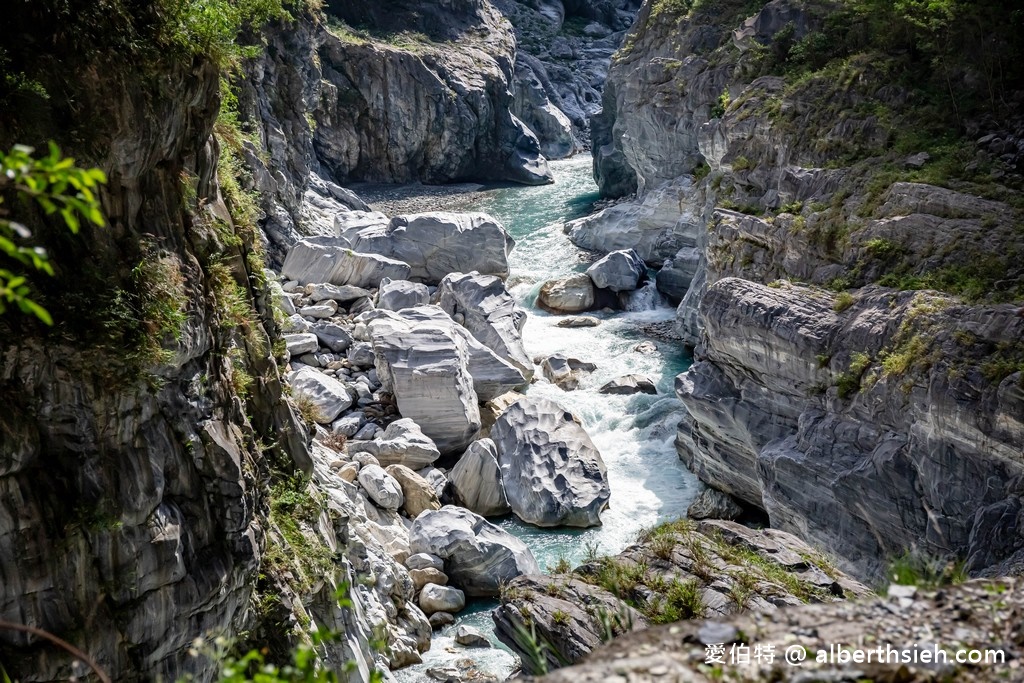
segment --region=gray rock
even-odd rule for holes
[[[320,344],[335,353],[344,353],[351,345],[353,340],[350,333],[345,329],[339,325],[332,323],[322,323],[313,324],[312,331],[316,336]]]
[[[352,405],[353,400],[345,385],[335,379],[324,374],[312,368],[303,367],[287,376],[294,396],[307,399],[318,409],[317,422],[321,424],[331,424],[341,413]]]
[[[634,249],[611,252],[588,268],[586,272],[596,287],[618,292],[635,290],[639,282],[646,272],[646,266],[641,258]]]
[[[482,439],[472,442],[451,471],[449,479],[453,497],[456,503],[482,516],[498,516],[506,514],[511,511],[502,483],[500,467],[498,463],[496,447],[491,439]]]
[[[353,440],[363,441],[372,439],[380,428],[377,424],[370,422],[360,427],[356,434],[353,436]],[[350,444],[350,449],[356,444]]]
[[[479,631],[471,627],[465,625],[461,625],[456,629],[455,641],[459,644],[468,647],[482,647],[484,648],[491,647],[490,641]]]
[[[605,467],[600,454],[574,416],[551,400],[525,397],[508,408],[497,420],[491,430],[491,437],[496,445],[506,495],[514,513],[525,522],[539,526],[570,526],[584,527],[600,525],[600,514],[607,504],[610,494]]]
[[[409,570],[424,569],[435,569],[443,572],[444,566],[444,561],[439,557],[425,553],[413,553],[405,560],[405,565]]]
[[[469,596],[498,596],[500,585],[522,574],[540,572],[536,560],[523,542],[468,510],[452,506],[443,506],[439,511],[425,512],[416,519],[410,532],[410,550],[415,553],[427,553],[443,558],[450,581],[462,587]]]
[[[546,281],[541,288],[537,300],[537,306],[551,313],[576,313],[591,309],[595,302],[595,294],[593,282],[589,276],[584,273]]]
[[[287,336],[291,334],[312,332],[313,324],[303,318],[297,314],[292,314],[281,323],[281,330],[285,337],[287,343]],[[302,353],[308,352],[308,350],[303,350]]]
[[[383,466],[397,464],[416,469],[420,469],[436,461],[440,456],[440,452],[434,442],[422,432],[420,428],[412,419],[403,418],[388,424],[380,440],[350,445],[349,453],[364,452],[373,454]]]
[[[321,283],[311,285],[306,287],[306,294],[312,302],[319,302],[327,300],[332,300],[339,304],[370,296],[370,292],[362,288],[349,285],[337,286],[331,284]]]
[[[317,351],[319,348],[319,342],[317,336],[311,333],[296,333],[283,335],[289,354],[293,356],[299,356],[303,354]]]
[[[332,300],[327,300],[328,304],[311,305],[302,307],[297,311],[299,315],[316,319],[324,319],[332,317],[337,311],[337,303]]]
[[[312,238],[297,242],[290,250],[282,268],[282,274],[303,284],[328,283],[338,285],[352,285],[358,287],[377,287],[383,278],[407,279],[411,270],[408,264],[376,254],[357,253],[339,238]]]
[[[385,229],[367,229],[345,235],[354,251],[378,254],[409,264],[412,270],[405,276],[387,276],[397,280],[413,279],[435,285],[449,273],[476,271],[485,275],[494,275],[504,278],[509,274],[507,257],[514,244],[504,227],[490,216],[480,213],[455,213],[434,212],[394,217]]]
[[[456,620],[455,616],[446,612],[436,612],[430,616],[428,621],[433,630],[439,630],[447,626],[454,624]]]
[[[389,510],[397,510],[403,505],[404,499],[401,487],[397,481],[378,465],[368,464],[362,466],[359,470],[357,477],[359,483],[373,502],[380,507]]]
[[[426,584],[419,594],[419,605],[425,614],[431,615],[437,612],[457,613],[465,608],[466,601],[464,592],[456,588],[431,584]]]
[[[462,316],[461,324],[480,342],[492,350],[496,355],[517,367],[527,381],[532,379],[534,368],[523,347],[522,332],[527,316],[506,289],[503,281],[499,277],[474,273],[454,273],[445,277],[439,285],[435,297],[438,306],[452,317]]]
[[[694,520],[713,519],[733,520],[742,515],[743,509],[729,495],[711,488],[705,488],[694,500],[687,509],[687,517]]]
[[[414,309],[406,309],[400,314],[378,310],[375,318],[368,323],[368,329],[373,341],[376,368],[384,388],[394,395],[401,415],[415,420],[443,453],[463,450],[481,427],[477,393],[469,369],[470,354],[465,342],[446,315],[438,309],[433,310],[445,318],[434,323],[429,314],[417,318],[409,317],[428,306]]]
[[[655,384],[649,379],[639,375],[631,374],[614,379],[601,386],[598,391],[603,394],[624,395],[629,395],[638,393],[651,394],[653,395],[658,393]]]
[[[357,211],[345,211],[335,214],[333,224],[336,235],[343,236],[348,232],[369,227],[380,227],[384,226],[388,223],[389,219],[385,214],[377,211]]]
[[[397,280],[383,279],[380,284],[377,297],[376,307],[380,309],[396,311],[406,308],[422,305],[429,303],[430,295],[425,285],[404,280]]]
[[[351,414],[341,417],[332,423],[332,433],[339,434],[348,437],[354,437],[362,426],[365,424],[365,416],[360,410]]]
[[[566,328],[571,328],[594,327],[600,324],[600,320],[598,318],[591,316],[567,316],[560,319],[556,324],[557,327]]]
[[[596,365],[573,358],[569,358],[562,354],[555,354],[544,359],[540,364],[543,376],[557,386],[567,391],[576,390],[579,386],[579,382],[585,374],[592,372],[596,369]]]
[[[361,368],[373,367],[375,360],[375,356],[372,344],[365,342],[355,342],[348,349],[347,357],[350,363],[355,366]]]

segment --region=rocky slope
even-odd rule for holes
[[[658,288],[680,301],[677,330],[694,349],[695,363],[677,382],[677,392],[689,411],[679,428],[679,455],[705,482],[768,514],[773,527],[790,531],[841,557],[844,567],[861,576],[875,576],[889,558],[908,550],[966,560],[971,571],[1018,565],[1023,547],[1020,500],[1024,489],[1024,379],[1022,249],[1016,118],[981,111],[950,130],[918,83],[885,76],[900,59],[850,37],[881,35],[851,4],[831,15],[819,3],[680,3],[647,2],[611,68],[602,113],[594,119],[595,175],[605,195],[638,197],[565,227],[571,239],[582,246],[610,251],[632,245],[649,264],[659,265]],[[966,77],[955,85],[969,93],[972,81]]]
[[[738,617],[687,622],[640,631],[618,639],[591,655],[583,664],[559,670],[538,680],[568,683],[606,681],[611,667],[621,679],[639,683],[662,681],[693,683],[721,680],[758,681],[830,680],[835,681],[894,680],[917,682],[947,680],[995,681],[1020,679],[1022,594],[1019,578],[993,581],[982,580],[938,591],[919,591],[911,587],[893,586],[887,599],[789,607],[769,615],[753,614]],[[726,649],[720,663],[705,664],[711,644],[719,644]],[[795,665],[785,657],[795,645],[807,657]],[[749,660],[729,659],[738,653],[750,655]],[[861,661],[852,660],[858,647]],[[832,661],[828,661],[830,648],[834,648]],[[755,656],[759,645],[762,657]]]
[[[569,572],[547,576],[525,576],[512,580],[502,592],[502,604],[494,613],[497,635],[521,656],[525,671],[536,673],[576,663],[610,638],[658,624],[694,619],[714,619],[743,612],[772,613],[782,607],[865,597],[871,590],[835,569],[825,557],[792,535],[772,529],[756,531],[733,522],[714,520],[695,522],[680,520],[646,531],[637,543],[615,557],[595,559]]]

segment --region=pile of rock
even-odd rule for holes
[[[635,291],[646,278],[647,269],[644,261],[633,248],[611,252],[590,266],[586,272],[549,280],[543,284],[538,295],[537,305],[547,311],[555,314],[576,313],[612,304],[625,309],[631,292]]]

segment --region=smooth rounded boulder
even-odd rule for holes
[[[410,518],[414,519],[426,510],[435,510],[440,509],[441,505],[434,490],[426,480],[404,465],[390,465],[384,470],[397,481],[402,491],[404,500],[402,508]]]
[[[433,440],[426,436],[415,422],[409,418],[402,418],[389,424],[380,439],[363,443],[352,443],[349,447],[349,453],[366,452],[374,456],[382,466],[403,465],[415,470],[428,466],[440,457],[440,452]]]
[[[598,391],[602,394],[619,395],[629,395],[639,393],[649,394],[653,395],[657,394],[657,389],[652,380],[643,376],[634,374],[619,377],[614,379],[601,386]]]
[[[630,249],[611,252],[588,268],[586,273],[591,279],[596,287],[616,292],[631,291],[635,289],[646,272],[646,266],[643,260],[635,250]]]
[[[426,285],[405,280],[391,280],[386,278],[381,281],[377,296],[376,307],[380,309],[396,311],[429,303],[430,295]]]
[[[595,302],[595,291],[593,282],[589,276],[583,273],[547,281],[542,286],[538,294],[537,305],[544,310],[554,314],[567,313],[576,313],[586,311],[592,308]]]
[[[405,503],[401,487],[397,481],[378,465],[368,464],[360,468],[357,475],[357,480],[368,496],[377,506],[389,510],[397,510]]]
[[[452,584],[459,585],[468,596],[498,596],[501,585],[520,575],[539,573],[540,569],[532,553],[522,541],[469,510],[448,505],[437,511],[425,511],[414,522],[409,535],[410,553],[427,553],[444,559],[444,570]]]
[[[310,367],[302,367],[287,376],[294,396],[309,401],[316,409],[316,421],[321,424],[331,424],[341,413],[352,405],[353,399],[347,388],[341,382]]]
[[[466,600],[464,592],[455,588],[428,583],[421,590],[419,596],[419,604],[422,611],[427,615],[431,615],[437,612],[457,613],[465,608]]]
[[[527,396],[511,406],[500,415],[489,433],[497,447],[505,492],[513,512],[523,521],[541,527],[565,526],[588,527],[601,524],[600,516],[611,495],[605,466],[598,450],[573,414],[549,399],[537,399]]]

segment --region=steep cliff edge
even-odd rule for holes
[[[689,415],[679,427],[679,455],[704,481],[769,514],[772,523],[835,553],[859,576],[875,576],[889,557],[908,550],[966,560],[971,571],[1018,566],[1024,543],[1020,498],[1024,492],[1024,346],[1021,208],[1019,71],[1006,63],[1001,76],[985,75],[985,61],[1021,53],[1011,14],[979,14],[977,24],[956,21],[940,41],[887,5],[868,2],[679,2],[652,0],[644,5],[610,71],[603,112],[593,121],[595,175],[605,195],[638,197],[565,227],[576,244],[610,251],[634,244],[648,262],[660,266],[658,288],[679,301],[678,330],[695,350],[695,364],[676,384]],[[985,31],[988,47],[970,56],[955,47],[975,30]]]
[[[58,141],[65,153],[104,170],[109,180],[100,197],[108,225],[69,236],[50,219],[19,206],[17,214],[54,258],[56,277],[34,279],[37,295],[56,321],[52,329],[21,315],[0,317],[0,393],[6,404],[0,429],[0,619],[45,629],[78,644],[115,680],[214,680],[219,666],[192,639],[225,637],[244,649],[249,642],[269,644],[268,659],[285,663],[293,646],[320,628],[342,635],[319,649],[323,664],[363,682],[375,669],[408,664],[429,644],[429,625],[414,604],[412,580],[374,536],[356,493],[329,470],[331,450],[307,447],[308,431],[286,400],[277,365],[282,353],[263,268],[265,255],[259,231],[260,169],[278,162],[270,189],[302,192],[311,159],[289,116],[261,119],[275,135],[265,144],[240,117],[237,91],[225,79],[242,54],[235,33],[271,19],[283,27],[271,41],[287,44],[287,31],[314,21],[260,13],[207,23],[184,6],[167,4],[136,12],[81,3],[69,17],[52,7],[21,5],[5,14],[13,37],[5,42],[0,147]],[[66,654],[38,638],[4,630],[0,635],[4,671],[17,680],[61,680],[80,673]],[[281,98],[257,101],[263,114],[299,107],[282,89]],[[288,64],[274,63],[273,82],[302,90]]]

